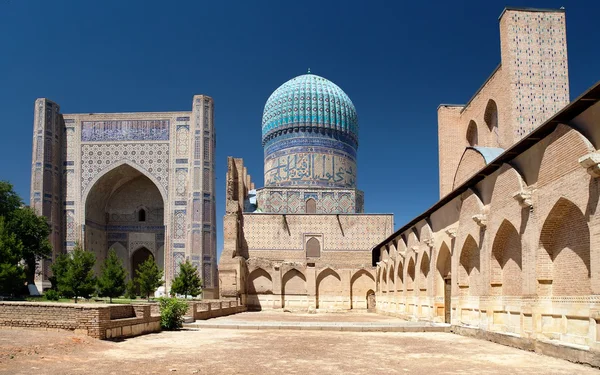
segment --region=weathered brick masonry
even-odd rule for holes
[[[160,331],[160,316],[151,314],[151,305],[108,305],[86,304],[41,303],[33,302],[0,302],[0,328],[23,328],[69,330],[96,338],[102,339],[132,336],[153,332]]]
[[[598,179],[600,172],[600,83],[560,111],[568,96],[568,84],[564,11],[506,9],[500,19],[502,63],[466,106],[444,105],[439,107],[440,183],[441,200],[374,248],[373,261],[377,266],[377,310],[383,313],[451,323],[455,331],[600,366],[600,189]]]

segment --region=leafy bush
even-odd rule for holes
[[[60,295],[57,290],[51,289],[49,290],[47,290],[44,294],[45,299],[49,301],[58,301],[60,297]]]
[[[183,323],[183,317],[187,311],[188,307],[187,303],[176,298],[159,297],[159,303],[161,319],[161,328],[168,330],[173,330],[182,327]]]
[[[137,298],[136,290],[136,286],[133,280],[129,280],[126,285],[125,298],[132,299],[132,300]]]

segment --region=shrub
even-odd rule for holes
[[[168,330],[173,330],[182,327],[183,323],[183,317],[187,311],[188,307],[187,303],[176,298],[159,297],[159,303],[161,319],[161,328]]]
[[[44,294],[45,299],[49,301],[58,301],[60,297],[60,295],[57,290],[51,289],[49,290],[47,290]]]
[[[129,280],[126,285],[125,297],[132,300],[137,298],[136,290],[136,286],[133,280]]]

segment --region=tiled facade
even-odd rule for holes
[[[370,249],[393,230],[393,216],[384,214],[372,215],[364,214],[364,195],[356,186],[357,181],[356,158],[358,143],[358,120],[354,106],[348,96],[336,85],[326,79],[309,73],[286,82],[273,93],[266,103],[263,118],[263,143],[265,158],[265,187],[255,190],[241,159],[228,158],[226,209],[224,221],[224,248],[219,264],[221,298],[236,299],[254,309],[290,308],[307,309],[340,309],[367,308],[369,299],[374,297],[374,270],[370,264]]]
[[[276,187],[272,188],[265,187],[261,189],[257,189],[257,205],[265,212],[286,214],[301,213],[306,213],[306,203],[308,199],[313,199],[316,204],[316,209],[315,213],[333,214],[338,213],[363,213],[364,196],[362,191],[355,189],[333,189],[303,188],[301,189]]]
[[[146,249],[164,270],[167,287],[177,271],[179,263],[188,258],[202,273],[206,292],[211,295],[218,283],[217,272],[214,174],[215,134],[213,120],[213,101],[210,97],[200,95],[193,97],[192,110],[184,112],[75,114],[62,114],[58,105],[47,99],[38,99],[35,104],[32,175],[31,203],[34,208],[49,219],[53,227],[51,237],[55,255],[71,250],[77,241],[96,254],[98,265],[102,262],[109,248],[113,248],[122,259],[129,272],[133,272],[132,256],[140,248]],[[38,281],[42,284],[48,279],[46,274]],[[44,264],[43,270],[49,270],[48,264]]]

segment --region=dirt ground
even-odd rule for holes
[[[178,374],[409,374],[413,373],[428,374],[598,374],[592,368],[488,342],[445,333],[405,333],[329,332],[311,331],[202,329],[158,333],[115,342],[97,340],[67,332],[19,330],[0,330],[0,374]]]

